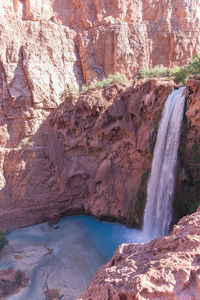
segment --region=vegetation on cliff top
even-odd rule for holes
[[[196,76],[200,76],[200,54],[196,54],[188,64],[182,67],[176,67],[169,69],[165,67],[161,67],[157,66],[151,69],[143,68],[138,71],[138,75],[140,79],[157,77],[158,78],[167,78],[173,80],[177,84],[181,84],[179,85],[185,84],[188,78]],[[117,73],[107,75],[109,76],[99,81],[94,80],[87,85],[83,84],[80,90],[78,88],[71,86],[66,87],[64,91],[62,92],[61,97],[64,101],[67,96],[78,96],[82,93],[84,93],[88,90],[94,88],[101,89],[113,83],[118,83],[124,86],[128,87],[130,84],[130,80],[125,76],[127,75],[116,72]]]
[[[117,73],[111,74],[108,75],[108,77],[103,79],[104,80],[98,81],[93,81],[91,84],[87,85],[89,86],[83,85],[81,89],[82,92],[86,92],[88,89],[93,88],[100,88],[100,89],[105,87],[113,83],[119,83],[124,86],[126,86],[130,85],[130,83],[128,79],[125,74],[120,74],[118,71]]]
[[[113,74],[109,74],[108,77],[103,79],[104,80],[98,81],[94,80],[94,81],[87,85],[82,85],[80,92],[77,88],[73,87],[67,87],[63,92],[60,97],[64,100],[67,96],[78,96],[81,94],[79,93],[84,93],[93,88],[102,89],[107,86],[114,83],[118,83],[125,87],[130,85],[130,82],[126,76],[126,75],[117,72]]]
[[[155,77],[164,78],[168,78],[172,79],[175,83],[180,84],[185,84],[188,78],[196,76],[200,76],[200,54],[196,54],[189,63],[185,66],[181,67],[177,67],[169,69],[164,67],[159,67],[157,66],[151,69],[146,69],[144,68],[139,70],[138,74],[140,79],[141,78],[150,78]]]

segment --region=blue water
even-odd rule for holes
[[[69,217],[62,220],[58,223],[61,225],[67,226],[68,221],[69,222],[78,224],[87,235],[87,237],[98,250],[102,255],[106,261],[110,259],[113,255],[117,247],[122,243],[137,243],[141,242],[141,231],[133,229],[127,228],[123,225],[120,224],[101,221],[101,222],[92,217],[88,216],[72,216],[74,217]]]
[[[56,225],[50,226],[46,223],[45,223],[16,230],[6,235],[10,242],[12,241],[15,243],[23,244],[24,246],[32,244],[49,245],[53,244],[57,240],[61,240],[65,241],[66,246],[71,243],[78,238],[84,236],[84,239],[91,242],[91,247],[96,247],[98,252],[100,252],[105,261],[109,260],[112,256],[117,247],[122,243],[138,243],[142,242],[141,231],[134,229],[127,228],[122,224],[100,221],[90,216],[85,216],[81,215],[79,216],[73,216],[64,218],[60,220]],[[74,233],[74,239],[72,238]],[[67,237],[68,234],[69,240]]]
[[[9,267],[22,270],[30,277],[29,286],[23,289],[17,294],[10,296],[8,300],[45,300],[45,291],[48,285],[48,289],[58,289],[62,295],[66,295],[64,299],[71,300],[77,298],[85,288],[94,275],[96,271],[112,257],[117,247],[122,243],[140,243],[144,241],[140,230],[131,229],[116,223],[100,222],[92,217],[88,216],[73,216],[61,219],[57,224],[51,226],[45,223],[16,230],[8,234],[9,246],[4,248],[0,257],[0,269],[5,269]]]

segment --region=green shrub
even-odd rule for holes
[[[159,67],[157,66],[153,68],[149,69],[147,69],[143,68],[138,71],[138,75],[140,79],[147,78],[158,77],[167,78],[171,78],[175,83],[180,84],[185,84],[185,83],[189,77],[200,76],[200,54],[196,54],[189,63],[185,66],[181,67],[177,67],[169,69],[168,69],[164,67]]]
[[[100,89],[105,87],[113,83],[119,83],[124,86],[129,86],[130,84],[129,80],[128,79],[125,74],[120,74],[118,71],[117,73],[111,74],[108,75],[108,77],[100,81],[94,81],[87,87],[90,88],[98,88]]]
[[[200,54],[196,54],[189,63],[185,66],[178,68],[177,67],[173,73],[173,79],[176,83],[180,83],[185,84],[186,80],[191,77],[198,76],[200,76]]]
[[[8,242],[5,234],[1,229],[0,232],[0,251],[7,243],[8,245]]]
[[[151,69],[146,69],[144,68],[139,70],[138,74],[141,79],[145,78],[162,77],[169,77],[173,74],[171,74],[171,70],[164,67],[159,67],[157,66]]]
[[[82,94],[83,93],[87,92],[88,88],[86,85],[82,85],[81,90]]]
[[[104,88],[104,87],[109,85],[110,84],[108,80],[107,79],[106,77],[105,79],[104,79],[101,81],[94,81],[87,87],[90,88],[96,88],[100,89]]]
[[[67,87],[67,89],[66,87],[62,93],[61,94],[61,98],[63,102],[67,97],[71,96],[75,96],[79,95],[79,90],[75,87]]]
[[[109,83],[109,84],[114,83],[119,83],[123,85],[124,86],[129,86],[130,84],[130,82],[125,74],[120,74],[118,71],[117,73],[111,74],[109,74],[107,79]]]
[[[84,93],[88,91],[89,89],[94,88],[102,89],[107,86],[108,86],[113,83],[119,83],[124,86],[126,87],[130,85],[130,82],[126,76],[127,75],[121,74],[119,72],[112,74],[107,75],[109,76],[108,77],[103,79],[104,80],[98,81],[95,80],[92,82],[87,86],[84,84],[82,85],[80,93],[77,88],[71,87],[66,88],[61,95],[62,100],[64,101],[66,97],[71,96],[79,95],[81,93]]]
[[[178,67],[174,68],[174,70],[172,74],[172,79],[173,79],[175,83],[180,84],[185,84],[185,83],[187,80],[189,76],[187,69],[187,67]]]
[[[200,54],[196,54],[186,67],[187,69],[188,75],[191,76],[191,75],[194,76],[199,76],[200,74]]]

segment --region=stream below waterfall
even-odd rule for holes
[[[69,300],[76,299],[87,286],[97,270],[111,258],[118,245],[125,243],[142,242],[141,231],[133,229],[127,228],[121,224],[104,222],[100,222],[92,217],[86,216],[72,216],[63,219],[53,226],[45,223],[16,230],[8,234],[9,246],[7,246],[1,251],[0,262],[0,269],[6,269],[10,267],[18,270],[19,269],[25,272],[30,277],[29,286],[25,288],[21,289],[19,293],[8,297],[9,300],[45,300],[45,291],[50,290],[59,290],[60,299],[65,300]]]

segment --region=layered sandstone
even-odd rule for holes
[[[86,0],[82,1],[34,0],[1,0],[0,5],[0,170],[0,227],[6,229],[38,222],[71,211],[91,213],[99,217],[110,216],[124,222],[128,218],[128,223],[138,225],[141,221],[141,217],[144,205],[145,193],[142,187],[146,183],[151,162],[152,150],[156,135],[156,126],[163,101],[172,88],[172,84],[162,83],[160,87],[152,82],[125,95],[119,87],[112,88],[113,92],[108,89],[104,92],[90,92],[78,100],[70,100],[62,105],[63,99],[61,95],[65,89],[76,90],[83,84],[95,79],[99,79],[118,70],[132,78],[140,66],[152,66],[158,64],[168,66],[185,64],[195,52],[199,51],[199,1],[154,1],[98,1]],[[101,112],[105,120],[95,126]],[[74,111],[76,121],[67,123]],[[65,109],[66,119],[61,121],[62,109]],[[82,100],[88,108],[92,105],[92,111],[82,107]],[[101,99],[101,104],[95,104],[96,98]],[[84,123],[81,119],[84,114]],[[125,141],[121,144],[120,139]]]
[[[194,214],[183,218],[174,228],[172,232],[169,236],[159,237],[147,244],[122,244],[116,251],[111,260],[98,271],[86,290],[79,299],[84,300],[112,300],[119,300],[124,299],[128,300],[139,299],[144,300],[148,299],[167,300],[187,300],[200,299],[200,209]]]

